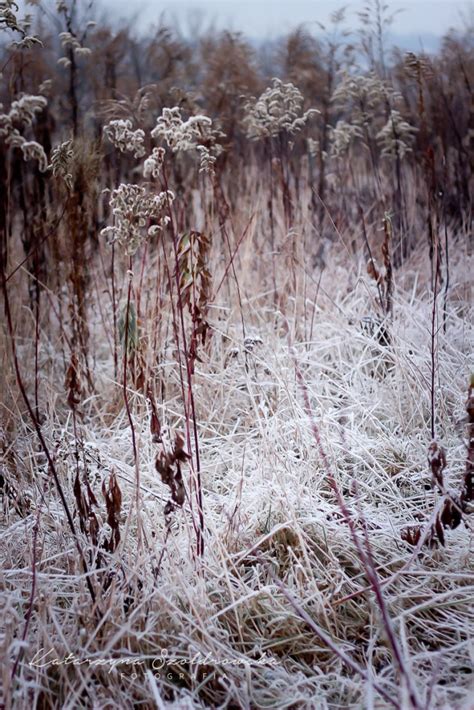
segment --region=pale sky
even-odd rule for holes
[[[284,34],[289,29],[304,22],[310,30],[313,21],[325,22],[331,12],[345,5],[347,9],[348,28],[357,26],[356,12],[365,4],[358,0],[350,2],[325,0],[100,0],[99,4],[115,19],[134,17],[137,28],[148,28],[164,12],[169,18],[176,17],[183,31],[191,31],[199,16],[204,27],[214,20],[215,25],[241,31],[251,37],[262,38]],[[393,34],[401,35],[442,35],[450,26],[461,27],[463,15],[467,17],[474,4],[465,0],[389,0],[390,11],[403,9],[392,25]]]

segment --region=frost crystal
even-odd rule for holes
[[[356,125],[348,123],[345,121],[341,120],[330,130],[331,152],[332,156],[339,158],[344,157],[348,152],[352,144],[359,138],[363,137],[362,129]]]
[[[392,104],[401,99],[400,94],[375,74],[363,75],[352,75],[344,73],[340,84],[333,93],[332,101],[335,106],[345,108],[350,114],[352,124],[363,125],[371,122],[378,109],[384,108],[388,98]]]
[[[47,104],[47,100],[42,96],[24,95],[12,102],[9,112],[0,114],[0,138],[4,138],[6,144],[12,148],[21,148],[24,160],[34,159],[38,161],[38,167],[42,172],[47,169],[48,163],[46,155],[42,146],[35,141],[28,141],[21,135],[20,130],[31,125],[37,113],[41,111]]]
[[[34,45],[38,45],[42,46],[42,42],[35,36],[30,35],[29,32],[31,25],[31,15],[26,15],[21,21],[17,16],[19,9],[19,3],[14,0],[0,0],[0,30],[11,30],[19,33],[23,36],[21,40],[13,42],[11,46],[16,49],[21,48],[29,49]]]
[[[73,181],[72,169],[74,157],[74,152],[71,139],[62,143],[54,148],[51,155],[51,163],[50,167],[54,176],[62,178],[69,189],[72,189]]]
[[[159,176],[161,168],[162,167],[165,155],[165,149],[159,147],[155,147],[149,157],[145,159],[143,166],[143,175],[145,179],[157,179]]]
[[[216,142],[218,138],[224,136],[221,132],[213,128],[211,119],[203,115],[192,116],[185,121],[178,106],[173,108],[164,108],[161,116],[157,119],[157,123],[150,135],[156,140],[162,139],[173,152],[197,151],[200,156],[200,171],[213,172],[214,165],[218,156],[222,151],[222,146]]]
[[[141,245],[150,236],[154,236],[169,223],[168,211],[169,205],[175,197],[171,191],[162,192],[157,195],[149,194],[144,187],[122,183],[117,189],[113,190],[110,202],[114,219],[114,225],[101,230],[101,235],[111,237],[111,242],[117,242],[124,246],[126,255],[133,255]]]
[[[200,115],[190,117],[187,121],[183,121],[180,110],[177,106],[173,108],[164,108],[162,114],[157,120],[156,127],[152,130],[151,135],[154,139],[164,139],[170,149],[174,152],[191,150],[204,139],[208,138],[212,124],[212,120],[206,116]]]
[[[246,103],[245,108],[246,115],[244,121],[248,137],[255,140],[275,136],[284,131],[293,134],[301,130],[312,116],[320,112],[314,108],[303,113],[304,98],[298,88],[292,83],[285,83],[274,77],[271,87],[267,88],[258,99],[252,99]]]
[[[71,61],[66,57],[62,57],[57,60],[57,64],[62,67],[67,68],[71,66]]]
[[[398,110],[392,110],[389,119],[385,125],[376,136],[377,141],[382,149],[382,156],[391,159],[402,158],[409,152],[411,152],[411,147],[414,141],[414,135],[418,130],[403,119]]]
[[[32,159],[37,161],[40,172],[45,172],[48,166],[48,162],[47,157],[43,148],[38,142],[34,141],[25,141],[24,138],[21,147],[20,145],[23,154],[24,160]]]
[[[68,49],[72,51],[75,57],[79,58],[83,57],[87,57],[91,55],[92,51],[91,48],[83,47],[75,35],[70,32],[61,32],[59,36],[63,49]],[[70,59],[63,57],[58,60],[57,64],[63,66],[66,68],[71,64]]]
[[[393,105],[401,99],[400,93],[396,91],[387,83],[374,74],[365,75],[353,75],[344,73],[341,82],[333,94],[332,102],[337,108],[342,109],[350,119],[350,124],[342,119],[331,132],[332,144],[332,154],[336,157],[341,157],[347,153],[351,144],[359,139],[365,144],[369,143],[373,127],[377,126],[376,130],[380,130],[376,137],[383,148],[383,155],[390,157],[395,154],[396,146],[395,142],[399,137],[402,142],[399,146],[400,154],[407,152],[412,138],[411,129],[402,119],[398,111],[392,109],[390,117],[386,125],[382,127],[386,119],[387,105]]]
[[[21,31],[20,25],[15,13],[18,11],[18,5],[12,0],[0,0],[0,27],[3,29],[11,29]]]
[[[22,40],[12,42],[11,46],[17,49],[30,49],[36,45],[43,47],[43,44],[39,38],[35,36],[30,35],[26,35]]]
[[[9,117],[12,123],[15,123],[21,126],[30,126],[35,118],[35,114],[40,112],[47,106],[47,100],[44,96],[24,95],[12,102],[9,114]]]
[[[132,152],[135,158],[142,157],[145,153],[144,141],[145,135],[142,129],[132,130],[132,124],[130,120],[119,119],[110,121],[104,128],[103,132],[110,142],[123,153],[128,152]]]

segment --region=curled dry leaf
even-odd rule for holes
[[[119,519],[122,501],[122,494],[114,473],[111,473],[107,486],[104,480],[102,486],[102,493],[105,500],[107,512],[107,521],[111,529],[111,534],[110,539],[104,542],[104,548],[109,552],[114,552],[120,541]]]
[[[65,379],[65,386],[68,393],[67,400],[69,406],[70,406],[74,411],[81,401],[82,389],[79,373],[79,363],[76,354],[72,354],[70,362]]]
[[[160,452],[156,459],[155,464],[156,469],[160,475],[162,482],[170,488],[171,495],[171,499],[167,504],[165,508],[165,515],[169,514],[173,510],[175,506],[181,507],[185,499],[185,491],[181,468],[181,465],[186,462],[191,458],[189,454],[184,451],[184,439],[179,435],[177,435],[173,449],[170,453]]]

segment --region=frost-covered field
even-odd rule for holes
[[[236,33],[202,29],[191,41],[163,22],[147,36],[93,21],[93,3],[59,0],[53,8],[34,1],[36,20],[26,20],[13,0],[0,0],[0,341],[1,645],[2,707],[15,709],[230,708],[471,710],[473,697],[474,565],[474,414],[472,277],[473,111],[474,58],[472,26],[446,35],[437,56],[390,51],[386,44],[391,17],[379,0],[370,0],[362,18],[335,12],[318,35],[303,27],[260,49]]]
[[[21,478],[17,501],[28,510],[18,517],[14,499],[8,503],[2,536],[5,634],[5,690],[17,653],[24,649],[12,703],[23,708],[30,702],[61,707],[130,707],[134,703],[160,707],[388,707],[390,697],[398,706],[409,707],[409,683],[421,707],[469,707],[472,671],[473,593],[472,521],[445,532],[445,546],[414,548],[401,538],[409,525],[428,532],[444,496],[431,487],[426,448],[430,441],[430,324],[432,304],[416,261],[405,270],[406,287],[395,285],[391,346],[382,345],[359,324],[373,307],[371,285],[356,267],[339,264],[337,244],[305,307],[300,298],[285,315],[265,305],[267,298],[243,276],[245,337],[236,304],[222,297],[211,308],[211,336],[203,362],[196,365],[194,389],[200,447],[205,526],[205,554],[197,558],[189,501],[165,524],[163,509],[169,495],[154,466],[156,454],[185,427],[180,411],[178,370],[171,346],[157,367],[156,376],[164,379],[165,391],[158,407],[163,443],[152,443],[149,407],[144,397],[130,389],[141,483],[139,514],[135,507],[135,468],[129,425],[99,322],[93,331],[96,392],[82,403],[75,440],[71,413],[64,405],[64,386],[53,374],[40,382],[47,412],[43,427],[72,509],[76,450],[80,469],[99,498],[101,482],[115,474],[123,496],[120,515],[122,539],[112,555],[88,551],[97,604],[91,604],[78,556],[35,436],[25,421],[9,446],[4,442],[6,471]],[[446,449],[445,489],[457,497],[465,469],[465,400],[472,334],[468,297],[469,262],[458,256],[451,268],[455,297],[448,301],[448,329],[437,331],[436,416],[437,439]],[[329,478],[331,472],[351,517],[358,544],[370,551],[383,597],[385,619]],[[54,342],[44,341],[40,354],[41,370],[47,371],[56,357]],[[102,502],[98,514],[102,536],[109,534]],[[387,635],[387,618],[397,645],[394,650]],[[16,420],[23,412],[19,400],[11,414]],[[314,437],[316,426],[327,463]],[[143,530],[137,543],[137,518]],[[19,347],[29,350],[27,338]]]

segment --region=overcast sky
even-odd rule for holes
[[[355,25],[356,12],[364,3],[357,0],[350,2],[327,0],[100,0],[99,4],[113,14],[113,19],[134,17],[138,27],[145,28],[156,21],[163,12],[178,19],[183,30],[189,30],[201,15],[204,26],[213,20],[217,26],[240,30],[252,37],[259,38],[283,34],[291,27],[304,23],[311,27],[311,23],[326,21],[330,13],[344,5],[347,7],[347,16]],[[388,3],[391,9],[403,9],[395,20],[391,30],[398,35],[425,35],[430,34],[441,35],[451,26],[461,26],[463,16],[469,15],[469,6],[472,12],[472,3],[464,0],[398,0]]]

